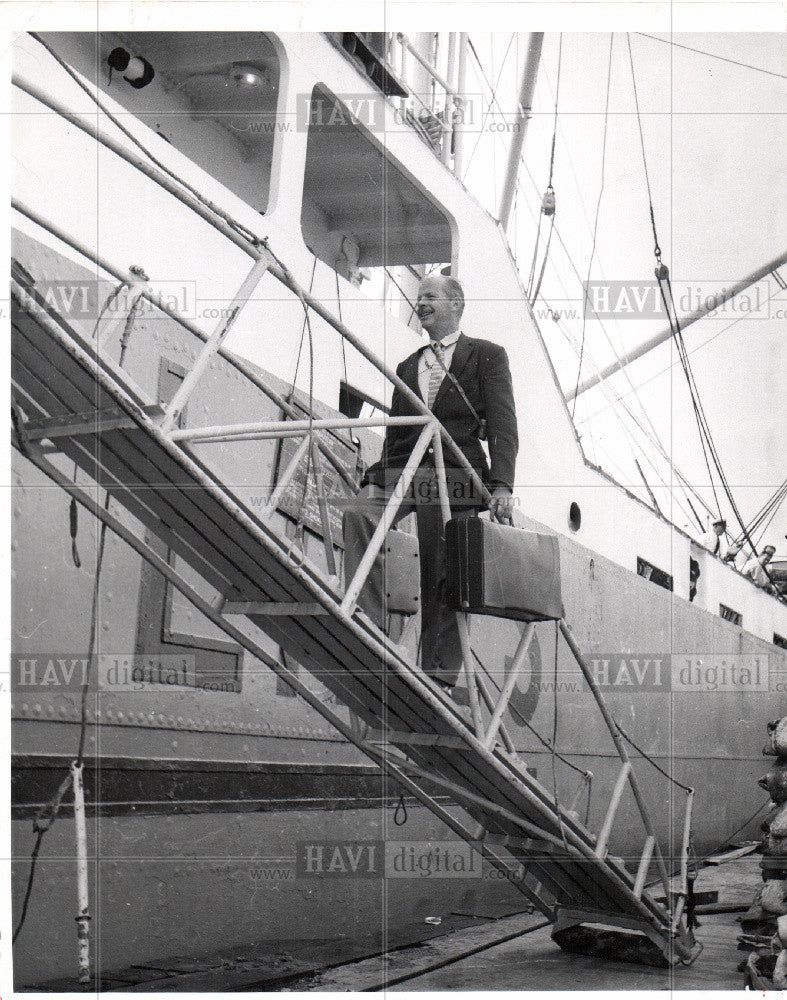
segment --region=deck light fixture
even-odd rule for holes
[[[123,79],[136,89],[140,89],[146,86],[153,80],[155,72],[149,61],[139,56],[132,56],[125,48],[117,47],[112,50],[107,58],[107,62],[110,68],[110,79],[113,70],[123,73]]]
[[[266,72],[255,66],[246,64],[233,64],[229,70],[229,79],[232,85],[242,89],[266,89],[270,87],[270,80]]]

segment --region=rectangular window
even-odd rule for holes
[[[194,667],[184,675],[184,684],[206,690],[224,692],[241,692],[240,671],[242,648],[233,642],[151,566],[146,562],[142,566],[137,629],[136,654],[154,659],[159,655],[183,654]],[[160,358],[158,402],[166,406],[183,380],[187,369],[165,358]],[[165,543],[151,533],[146,531],[146,543],[199,590],[200,583],[197,574],[172,552]]]
[[[390,409],[372,397],[353,386],[342,380],[340,384],[339,397],[339,409],[341,413],[352,419],[356,419],[361,416],[370,416],[380,413],[390,413]]]
[[[673,592],[673,577],[669,574],[643,559],[639,556],[637,559],[637,574],[665,589]]]
[[[783,649],[787,649],[787,638],[777,633],[773,633],[773,644]]]
[[[719,614],[724,620],[730,622],[735,625],[740,626],[742,625],[742,614],[721,603],[719,604]]]

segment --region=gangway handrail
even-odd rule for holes
[[[34,84],[14,73],[12,84],[114,152],[190,208],[256,262],[269,252],[276,258],[267,270],[334,329],[383,375],[399,391],[418,414],[432,416],[432,412],[409,386],[358,337],[320,302],[299,284],[286,266],[272,252],[265,239],[254,237],[254,242],[240,234],[234,226],[239,224],[215,205],[203,202],[171,180],[166,174],[150,165],[100,128],[96,122],[87,122]],[[478,490],[481,498],[487,503],[491,502],[491,494],[459,448],[442,425],[438,422],[441,439]]]

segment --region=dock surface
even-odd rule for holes
[[[692,965],[660,969],[563,952],[551,939],[551,928],[538,914],[513,916],[452,933],[419,946],[401,949],[384,956],[335,968],[293,988],[326,991],[390,991],[417,992],[531,990],[727,990],[743,988],[743,974],[737,967],[747,954],[737,949],[740,913],[701,914],[696,934],[704,949]],[[732,907],[749,906],[761,884],[758,855],[700,869],[696,891],[718,890],[719,903]]]

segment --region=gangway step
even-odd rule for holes
[[[221,607],[221,613],[225,615],[238,615],[247,616],[251,615],[270,616],[303,616],[326,615],[330,612],[324,606],[316,602],[276,602],[226,601]]]

